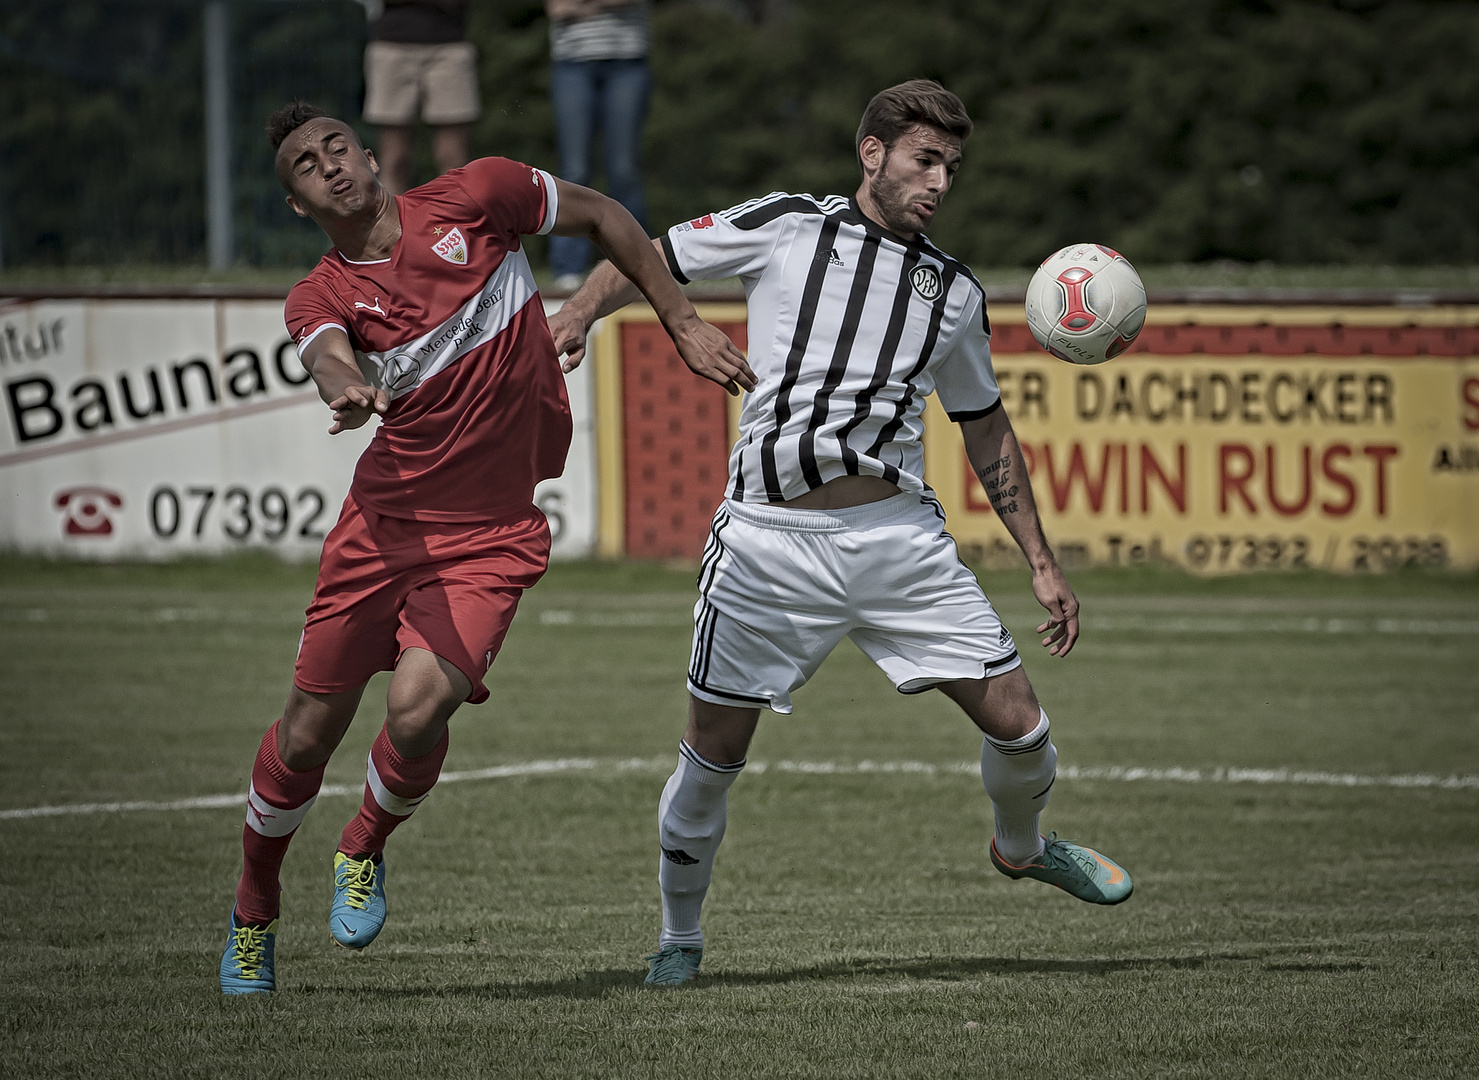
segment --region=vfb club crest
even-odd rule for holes
[[[924,300],[933,302],[939,296],[942,290],[942,284],[940,276],[936,268],[930,265],[920,265],[914,269],[911,275],[911,282],[914,289]]]
[[[458,227],[454,227],[444,236],[432,244],[432,251],[445,261],[461,266],[468,266],[468,254],[466,242]]]

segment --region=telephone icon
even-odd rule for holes
[[[109,489],[96,486],[79,486],[58,491],[54,499],[54,508],[65,512],[64,536],[107,536],[113,533],[112,511],[123,508],[123,499],[119,494]]]

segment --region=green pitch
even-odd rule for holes
[[[0,817],[0,1068],[4,1076],[1018,1077],[1472,1075],[1479,1058],[1479,583],[1475,577],[1276,578],[1205,582],[1168,574],[1077,575],[1088,628],[1066,662],[1031,654],[1036,611],[1020,574],[987,579],[1053,720],[1062,771],[1045,826],[1104,848],[1135,875],[1136,895],[1119,909],[1095,909],[1035,883],[1007,881],[986,863],[989,806],[970,767],[980,740],[942,697],[901,698],[851,645],[841,648],[787,718],[767,716],[731,801],[730,827],[707,908],[704,976],[694,989],[653,993],[638,986],[657,931],[655,805],[682,727],[691,575],[645,567],[558,566],[527,599],[490,680],[493,700],[454,719],[450,773],[510,766],[499,778],[451,777],[389,844],[390,923],[363,956],[335,949],[326,930],[332,849],[358,795],[324,795],[288,855],[275,998],[222,1000],[215,979],[239,857],[242,806]],[[242,792],[259,737],[283,702],[311,573],[252,561],[163,568],[95,568],[0,561],[0,811],[84,803],[164,802]],[[384,679],[376,681],[326,780],[357,792],[380,715]]]

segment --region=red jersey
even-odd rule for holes
[[[390,406],[357,466],[351,490],[357,501],[386,517],[447,522],[495,520],[529,507],[537,481],[561,474],[573,430],[563,376],[520,236],[549,233],[558,211],[554,180],[548,173],[505,159],[484,157],[397,198],[402,235],[389,259],[352,263],[333,248],[289,294],[285,311],[286,326],[301,350],[329,326],[345,330],[368,382],[390,392]]]

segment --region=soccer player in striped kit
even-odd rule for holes
[[[223,993],[273,991],[280,868],[290,839],[317,797],[326,763],[352,721],[368,678],[391,669],[385,725],[371,750],[362,805],[338,841],[330,930],[337,943],[356,950],[373,942],[386,920],[384,843],[426,797],[437,780],[448,746],[448,719],[461,703],[488,699],[482,679],[497,654],[522,595],[546,570],[551,534],[532,498],[536,482],[561,473],[572,432],[563,376],[520,236],[551,233],[591,237],[647,295],[691,369],[720,383],[754,385],[744,358],[722,333],[700,320],[634,218],[614,200],[509,159],[483,158],[397,198],[379,182],[377,163],[348,126],[300,102],[274,113],[267,129],[290,207],[319,224],[334,246],[288,297],[284,315],[304,365],[333,415],[332,434],[381,418],[373,440],[361,458],[338,522],[326,539],[285,712],[263,737],[251,775],[242,870],[219,974]]]
[[[972,125],[961,100],[936,83],[918,79],[878,93],[864,112],[856,142],[864,180],[853,199],[776,193],[674,227],[657,242],[677,280],[738,276],[747,288],[750,360],[759,384],[745,399],[725,500],[715,516],[700,572],[691,663],[689,723],[658,810],[663,928],[646,980],[649,985],[681,985],[697,977],[704,944],[699,915],[725,825],[728,790],[740,772],[762,707],[789,714],[792,694],[846,635],[906,694],[938,689],[956,702],[984,734],[980,771],[995,814],[989,859],[1008,877],[1041,879],[1093,904],[1116,904],[1129,897],[1132,883],[1122,867],[1090,848],[1040,833],[1039,820],[1056,774],[1049,726],[1010,636],[944,529],[944,513],[923,480],[923,401],[932,391],[962,431],[967,454],[997,513],[1031,564],[1033,593],[1049,614],[1038,630],[1050,655],[1067,656],[1079,635],[1077,601],[1043,535],[1023,456],[994,379],[983,290],[967,269],[923,235],[951,184]],[[608,262],[597,270],[551,323],[557,349],[578,364],[593,320],[637,298],[637,290]]]

